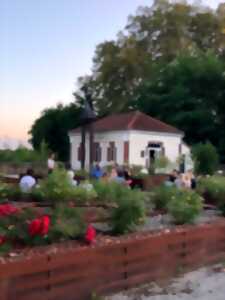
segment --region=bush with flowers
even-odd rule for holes
[[[44,201],[51,201],[53,204],[69,202],[73,201],[77,203],[80,202],[85,202],[96,198],[96,193],[93,188],[91,190],[80,187],[74,187],[71,183],[71,181],[68,176],[66,170],[60,168],[57,169],[45,179],[40,182],[40,186],[33,191],[36,195],[38,197]]]
[[[177,189],[177,190],[173,190],[174,192],[172,196],[171,194],[171,198],[167,205],[168,213],[172,216],[175,223],[179,225],[187,223],[192,223],[198,215],[199,215],[203,208],[203,201],[202,197],[195,192],[187,190],[181,190]]]
[[[0,253],[8,252],[11,248],[23,247],[27,245],[33,246],[38,245],[46,245],[55,242],[71,239],[75,239],[85,237],[85,231],[86,227],[82,215],[82,211],[74,207],[58,206],[57,208],[49,209],[48,213],[44,214],[40,214],[37,210],[28,208],[23,209],[19,209],[10,204],[0,204]]]

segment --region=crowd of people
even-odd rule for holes
[[[196,179],[194,175],[192,170],[188,170],[186,173],[182,173],[174,169],[172,173],[169,177],[169,179],[165,181],[165,185],[168,186],[174,186],[178,188],[179,189],[183,188],[190,189],[195,189],[196,187]]]
[[[112,166],[110,172],[105,169],[101,168],[99,164],[95,164],[92,169],[90,173],[90,178],[97,180],[100,180],[104,182],[115,182],[133,188],[131,187],[137,186],[134,178],[131,173],[130,169],[127,167],[121,167],[116,163]],[[165,182],[165,186],[174,186],[180,189],[180,188],[195,189],[196,185],[196,180],[192,170],[190,170],[183,174],[176,170],[173,170],[169,177]],[[25,175],[21,177],[19,184],[20,188],[23,192],[28,192],[37,185],[37,180],[32,169],[28,169]],[[68,162],[65,166],[66,171],[67,169],[67,174],[72,186],[76,187],[80,184],[80,180],[76,176],[75,172],[72,170],[71,166]],[[48,174],[51,174],[56,167],[57,167],[54,154],[51,154],[47,161]],[[91,188],[90,182],[87,188]],[[84,182],[81,182],[82,186],[84,185]],[[142,185],[137,187],[142,188]]]

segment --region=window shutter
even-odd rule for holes
[[[112,160],[116,162],[117,160],[117,149],[115,146],[112,150],[114,151],[112,151],[113,157],[113,159]]]
[[[109,146],[107,149],[107,161],[111,161],[110,156],[110,151],[111,153],[110,149],[111,150]]]
[[[99,150],[98,148],[99,152],[98,155],[99,153],[98,161],[101,162],[102,158],[102,149],[99,145]]]
[[[77,155],[78,159],[78,161],[81,161],[82,157],[81,152],[81,143],[77,150],[78,151]]]
[[[124,144],[124,163],[128,163],[129,159],[129,141],[125,141]]]

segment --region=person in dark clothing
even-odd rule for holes
[[[169,176],[169,181],[173,183],[175,182],[178,176],[178,172],[175,168],[173,171]]]

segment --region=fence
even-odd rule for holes
[[[71,249],[66,248],[57,253],[41,254],[35,257],[23,259],[14,262],[0,263],[0,300],[71,300],[90,299],[90,296],[93,291],[100,294],[106,294],[130,288],[143,283],[154,281],[158,281],[175,275],[179,272],[189,270],[225,259],[225,221],[217,221],[217,223],[197,226],[187,226],[167,232],[152,234],[147,233],[143,234],[133,234],[123,238],[114,238],[113,241],[105,242],[101,245],[89,247],[84,246]]]

